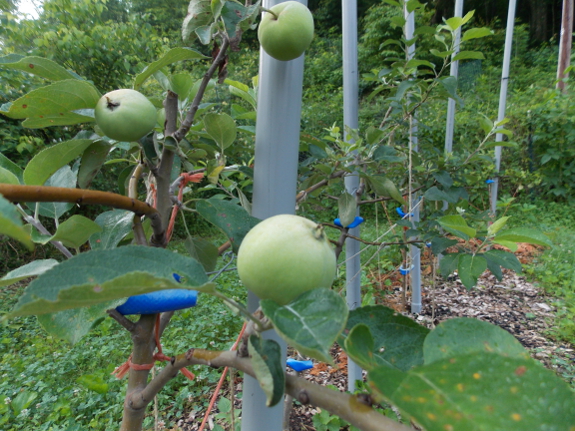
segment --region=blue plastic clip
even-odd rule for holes
[[[403,266],[400,266],[399,269],[400,274],[405,276],[405,275],[409,274],[409,272],[414,268],[414,264],[413,266],[412,264],[410,268],[403,268]]]
[[[313,363],[311,360],[303,361],[299,361],[291,358],[286,360],[286,365],[288,366],[297,372],[300,372],[309,369],[313,368]]]
[[[167,289],[129,297],[127,301],[115,309],[123,315],[144,314],[154,314],[169,311],[173,311],[188,308],[196,305],[198,292],[193,290],[181,289]],[[174,272],[173,277],[177,282],[181,282],[182,277]]]
[[[487,184],[491,184],[495,182],[493,179],[488,179],[484,182]]]
[[[356,216],[353,222],[346,227],[349,228],[354,228],[358,226],[362,223],[364,222],[364,218],[357,216]],[[334,219],[334,223],[336,226],[343,227],[339,218],[335,218],[337,219]]]
[[[407,217],[407,213],[404,212],[401,207],[397,207],[396,210],[396,211],[401,218],[403,218]],[[411,213],[411,217],[413,217],[413,213]]]
[[[431,248],[432,244],[431,242],[425,242],[425,246],[428,248]]]

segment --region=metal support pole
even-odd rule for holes
[[[421,278],[420,255],[421,251],[418,247],[411,245],[410,250],[411,262],[414,267],[410,270],[411,288],[411,313],[420,313],[422,308],[421,299]],[[404,5],[404,14],[406,21],[404,32],[406,40],[413,39],[415,28],[415,12],[409,13]],[[410,140],[411,138],[410,146],[413,151],[418,152],[418,144],[417,131],[418,129],[417,122],[415,115],[411,123]],[[409,212],[409,217],[410,221],[415,222],[419,221],[419,206],[412,212],[412,206],[418,202],[417,196],[411,196]],[[408,47],[407,56],[409,60],[415,56],[415,43]]]
[[[297,180],[304,57],[286,62],[275,60],[260,49],[258,103],[256,129],[255,160],[252,215],[261,219],[280,214],[295,214],[295,199],[297,188]],[[280,402],[276,406],[269,408],[265,406],[266,398],[256,379],[246,375],[243,384],[242,413],[242,431],[282,431],[284,402]],[[286,343],[271,329],[263,334],[264,338],[276,340],[280,344],[285,359]],[[250,292],[248,298],[248,310],[255,311],[258,307],[260,300]],[[281,1],[275,0],[264,0],[264,8],[270,8]]]
[[[350,137],[345,134],[345,128],[358,129],[359,89],[357,43],[357,0],[342,0],[343,78],[344,118],[344,140],[351,141]],[[349,238],[346,241],[346,294],[347,304],[350,310],[361,306],[361,277],[360,244],[357,240]],[[348,358],[348,391],[354,392],[356,388],[355,384],[356,380],[362,380],[362,369]],[[355,197],[359,186],[359,175],[356,173],[345,177],[344,181],[347,192]],[[350,234],[359,237],[360,233],[360,226],[350,229]]]
[[[516,0],[510,0],[509,4],[507,24],[501,82],[498,116],[498,122],[505,118],[507,92],[509,77],[510,63],[512,47],[515,15],[516,7]],[[501,145],[495,148],[495,176],[490,186],[491,214],[495,218],[499,181],[498,174],[500,170],[501,156]],[[496,142],[501,142],[503,139],[503,134],[496,134]]]

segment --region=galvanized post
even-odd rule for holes
[[[252,215],[262,219],[279,214],[295,214],[295,199],[297,188],[297,178],[304,57],[286,62],[275,60],[260,49],[259,80],[256,131],[255,160]],[[282,431],[283,413],[283,401],[270,408],[266,407],[266,398],[257,381],[246,374],[244,379],[242,405],[242,431]],[[286,343],[271,329],[263,334],[265,338],[276,340],[282,348],[285,359]],[[259,300],[251,292],[248,296],[248,309],[253,312],[258,308]],[[264,0],[263,7],[268,8],[282,2],[277,0]]]

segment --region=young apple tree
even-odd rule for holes
[[[455,31],[472,17],[452,18],[421,33],[421,37],[434,37],[444,48],[430,52],[438,61],[398,58],[372,76],[376,95],[385,95],[389,108],[382,123],[355,135],[354,144],[342,139],[338,128],[331,128],[328,142],[316,139],[304,143],[314,159],[302,165],[299,204],[319,193],[338,195],[339,223],[321,220],[321,225],[299,218],[284,223],[271,219],[262,222],[250,216],[248,190],[229,186],[230,171],[249,184],[250,166],[226,163],[229,155],[246,150],[237,146],[238,126],[223,107],[202,101],[207,89],[225,80],[228,50],[240,43],[242,32],[253,30],[260,12],[259,2],[191,0],[183,27],[184,42],[194,38],[213,48],[211,59],[188,47],[174,48],[135,76],[132,87],[103,95],[89,82],[47,59],[14,55],[1,59],[0,67],[21,70],[45,79],[47,84],[2,107],[1,114],[24,120],[25,127],[81,126],[75,138],[49,146],[34,156],[23,170],[0,156],[0,232],[32,248],[36,244],[52,244],[63,254],[64,260],[36,260],[3,276],[3,285],[34,276],[7,318],[34,314],[49,333],[75,343],[103,318],[112,317],[132,336],[132,354],[117,374],[129,373],[120,431],[141,431],[149,403],[180,371],[192,379],[188,366],[232,367],[258,379],[271,406],[283,401],[284,394],[334,413],[360,430],[408,430],[410,420],[427,430],[539,429],[571,430],[575,421],[575,395],[564,382],[531,358],[516,339],[498,327],[474,319],[452,319],[431,330],[382,305],[370,305],[349,311],[340,293],[329,288],[335,273],[335,262],[355,218],[357,205],[393,199],[404,206],[407,194],[394,184],[413,190],[413,180],[427,201],[447,201],[451,206],[446,214],[431,214],[415,228],[408,219],[398,223],[418,233],[417,243],[428,242],[434,254],[444,254],[440,270],[446,275],[457,269],[463,283],[471,288],[486,267],[500,278],[502,267],[520,271],[520,265],[513,254],[489,247],[496,243],[510,246],[519,241],[550,244],[543,235],[524,229],[503,229],[507,218],[471,225],[454,207],[468,198],[464,185],[452,177],[463,164],[472,164],[485,155],[494,133],[506,133],[501,124],[485,124],[485,137],[474,153],[416,161],[393,141],[410,129],[406,120],[433,97],[457,97],[455,82],[442,74],[450,63]],[[248,323],[239,351],[213,351],[193,346],[168,358],[162,351],[160,340],[176,310],[194,305],[197,293],[220,297]],[[339,392],[284,372],[277,342],[261,338],[261,332],[273,327],[298,352],[316,360],[333,362],[328,351],[336,341],[352,360],[367,371],[367,385],[357,394]],[[227,248],[238,254],[238,274],[262,298],[260,311],[253,313],[220,291],[217,277],[208,277]],[[227,234],[227,244],[217,246],[202,238],[188,238],[190,256],[167,250],[179,210],[192,210]],[[90,183],[113,151],[131,163],[119,180],[119,192],[89,189]],[[227,195],[183,203],[183,194],[194,192],[185,186],[206,178]],[[168,73],[168,67],[186,61],[210,63],[199,82],[184,73]],[[92,220],[82,215],[67,216],[71,206],[103,205],[111,208]],[[355,197],[343,192],[342,177],[359,170],[362,184]],[[152,76],[164,90],[162,102],[142,96]],[[250,88],[228,80],[232,93],[255,105]],[[393,404],[401,413],[402,423],[381,414],[382,403]],[[472,28],[463,33],[463,42],[490,34],[487,29]],[[326,239],[327,227],[340,230],[334,249]],[[404,178],[407,167],[422,166],[408,185]],[[54,219],[55,231],[50,232],[40,216]],[[152,377],[150,371],[156,361],[164,362],[163,368]],[[461,50],[459,59],[478,57],[479,53]],[[291,274],[268,268],[279,261]],[[405,50],[412,40],[389,41]],[[413,11],[423,6],[412,0],[406,3]],[[282,45],[270,35],[274,51]],[[288,21],[281,31],[287,34],[292,30]],[[299,56],[307,46],[307,42],[296,48]],[[301,279],[318,281],[295,286]],[[261,27],[264,49],[267,28]],[[397,242],[407,244],[408,233]]]

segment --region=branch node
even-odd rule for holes
[[[192,359],[194,354],[195,349],[194,348],[190,348],[185,354],[185,357],[188,361]]]
[[[301,403],[305,405],[310,403],[310,398],[308,392],[304,389],[302,389],[297,395],[297,400]]]

